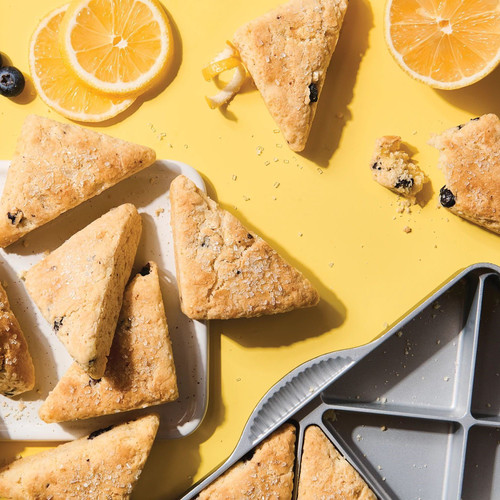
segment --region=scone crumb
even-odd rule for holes
[[[157,208],[155,212],[156,216],[161,216],[159,215],[165,212],[165,209],[163,208]]]
[[[409,156],[401,147],[401,137],[397,136],[384,136],[377,139],[375,145],[375,149],[370,163],[373,179],[381,185],[406,198],[410,204],[416,204],[416,195],[422,190],[423,186],[428,180],[425,174],[416,164],[411,161]]]
[[[412,228],[408,226],[405,226],[403,229],[404,232],[408,234],[412,232]]]

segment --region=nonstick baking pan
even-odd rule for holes
[[[424,301],[380,338],[365,346],[326,354],[302,364],[273,386],[255,408],[232,455],[214,472],[194,486],[182,499],[192,499],[286,421],[294,423],[297,429],[294,499],[296,494],[301,460],[304,431],[310,424],[319,426],[336,447],[361,475],[379,499],[388,500],[494,500],[500,497],[500,268],[491,264],[476,264],[461,272]]]

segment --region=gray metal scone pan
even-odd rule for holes
[[[181,500],[193,499],[207,486],[243,457],[284,422],[293,422],[297,429],[295,480],[299,477],[304,431],[310,425],[318,425],[337,448],[357,470],[381,500],[492,500],[500,497],[500,268],[491,264],[476,264],[466,269],[444,285],[380,338],[365,346],[326,354],[300,365],[271,388],[254,410],[232,455],[214,472],[194,486]]]

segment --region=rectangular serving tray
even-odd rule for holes
[[[224,464],[184,495],[183,500],[192,499],[286,421],[294,423],[297,429],[294,499],[296,495],[305,429],[310,425],[318,425],[337,448],[357,470],[380,500],[494,500],[500,497],[500,268],[491,264],[476,264],[464,270],[424,301],[380,338],[365,346],[323,355],[299,366],[271,388],[254,410],[233,453]]]
[[[0,280],[7,285],[6,289],[13,310],[27,339],[34,362],[36,375],[36,389],[12,399],[0,395],[0,439],[27,440],[68,440],[87,434],[95,429],[123,421],[152,410],[160,414],[159,438],[174,438],[188,435],[196,429],[205,415],[208,399],[208,327],[206,323],[191,320],[180,312],[170,221],[169,185],[178,174],[187,175],[199,188],[206,190],[202,178],[192,167],[176,161],[160,160],[154,164],[29,234],[19,241],[0,251]],[[137,272],[148,260],[154,260],[159,266],[161,285],[177,373],[180,397],[177,401],[142,410],[62,424],[46,424],[38,416],[38,410],[44,399],[70,365],[72,360],[30,298],[19,275],[43,257],[44,252],[54,250],[73,234],[112,208],[126,202],[134,203],[142,217],[143,229],[133,273]],[[0,192],[4,185],[9,162],[0,160]]]

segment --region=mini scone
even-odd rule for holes
[[[117,426],[100,429],[83,438],[63,444],[55,448],[17,460],[0,471],[0,496],[12,500],[90,500],[103,499],[124,500],[129,499],[147,460],[158,429],[159,419],[157,415],[153,414]]]
[[[46,422],[59,422],[88,418],[160,404],[177,399],[178,393],[174,362],[161,293],[157,265],[150,261],[133,279],[126,287],[117,329],[114,337],[105,372],[100,380],[90,379],[86,372],[76,363],[71,366],[42,405],[39,412],[41,418]]]
[[[289,311],[296,308],[314,306],[319,302],[319,294],[301,273],[282,259],[264,240],[243,226],[239,220],[198,189],[193,182],[184,176],[178,176],[170,185],[171,218],[178,283],[182,310],[189,317],[195,319],[225,319],[243,317],[252,317]]]
[[[261,499],[291,500],[292,496],[295,454],[295,427],[290,424],[285,424],[263,441],[256,449],[251,459],[237,463],[200,493],[197,500],[224,500]]]
[[[316,500],[320,499],[339,500],[376,500],[376,496],[357,472],[336,449],[319,427],[313,425],[307,428],[305,432],[298,487],[298,500]]]
[[[72,124],[66,124],[30,114],[24,122],[10,166],[0,202],[0,247],[6,247],[31,231],[54,219],[61,214],[95,196],[133,174],[152,164],[157,157],[152,149],[115,138]]]
[[[125,286],[130,276],[141,233],[142,221],[134,205],[125,204],[111,210],[71,237],[62,245],[27,271],[24,277],[27,290],[70,354],[88,375],[97,380],[103,376],[106,364],[122,303]]]
[[[0,283],[0,394],[11,397],[33,389],[35,381],[34,367],[27,343],[18,321],[11,309],[7,295],[2,285]]]
[[[500,119],[494,114],[486,114],[467,123],[447,130],[441,134],[433,137],[429,143],[440,151],[439,166],[444,172],[446,183],[440,190],[440,203],[453,213],[493,232],[500,234]]]
[[[402,196],[408,199],[412,204],[416,204],[416,195],[422,190],[427,179],[424,173],[417,165],[410,161],[409,155],[405,151],[401,149],[401,137],[397,136],[384,136],[376,140],[374,153],[370,163],[373,179],[381,185]]]
[[[291,149],[295,151],[302,151],[306,145],[329,64],[337,43],[347,6],[347,0],[292,0],[241,27],[235,34],[233,40],[248,71],[252,77],[272,116],[281,130]]]

